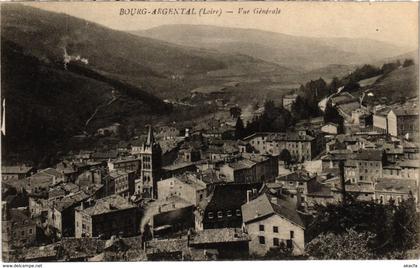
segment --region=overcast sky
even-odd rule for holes
[[[406,3],[358,3],[350,2],[346,3],[310,2],[209,2],[202,3],[196,2],[112,2],[67,2],[39,3],[26,4],[51,11],[60,12],[92,21],[117,30],[137,30],[146,29],[165,24],[200,24],[259,29],[300,36],[323,37],[335,37],[368,38],[384,41],[410,48],[418,47],[418,2]],[[268,7],[281,9],[281,15],[252,15],[224,14],[220,17],[210,16],[155,16],[151,15],[123,16],[119,15],[121,8],[169,8],[192,7],[199,8],[203,6],[217,8],[221,7],[225,10],[236,10],[240,7],[252,9],[256,7],[264,8]]]

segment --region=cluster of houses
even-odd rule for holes
[[[419,146],[406,135],[407,131],[418,132],[418,125],[414,125],[411,112],[390,109],[385,114],[381,109],[370,115],[374,119],[369,123],[360,105],[352,110],[345,119],[349,124],[372,124],[372,131],[345,132],[331,131],[331,125],[312,120],[283,133],[257,132],[241,140],[225,139],[221,136],[208,135],[207,131],[186,132],[183,136],[173,127],[161,128],[157,137],[150,126],[146,138],[122,149],[103,152],[83,151],[71,155],[53,167],[39,170],[24,165],[2,166],[2,232],[3,256],[5,260],[26,261],[106,261],[242,259],[263,257],[273,248],[288,249],[291,254],[298,256],[305,254],[305,245],[309,242],[306,232],[315,205],[341,202],[346,197],[385,204],[391,202],[397,205],[408,197],[418,201],[419,183]],[[334,105],[348,104],[346,96],[334,100]],[[292,105],[294,96],[287,96],[286,105]]]

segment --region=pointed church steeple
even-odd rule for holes
[[[146,145],[151,146],[155,143],[152,127],[153,126],[149,125],[148,133],[146,143]]]

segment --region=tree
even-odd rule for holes
[[[230,108],[230,113],[231,117],[236,118],[240,117],[242,111],[240,107],[239,106],[235,106],[235,107]]]
[[[331,259],[336,260],[350,260],[373,259],[374,255],[369,246],[370,241],[376,236],[369,232],[365,232],[359,233],[352,229],[348,229],[346,232],[339,234],[329,233],[321,234],[307,244],[306,251],[310,256],[316,259],[325,260]]]
[[[284,149],[280,152],[279,159],[283,161],[288,165],[291,163],[292,157],[289,151],[290,150]]]
[[[326,234],[330,233],[338,235],[345,233],[348,229],[352,229],[360,234],[368,232],[374,234],[368,245],[372,253],[378,258],[383,258],[390,256],[400,255],[412,248],[418,243],[418,234],[419,230],[415,210],[415,202],[411,199],[401,202],[397,207],[394,203],[386,204],[382,204],[372,201],[359,201],[350,199],[345,203],[322,205],[316,205],[313,222],[307,227],[307,236],[309,240],[322,234]]]
[[[244,137],[245,133],[245,128],[242,120],[239,116],[237,119],[237,121],[235,127],[235,139],[240,139]]]
[[[402,66],[404,67],[408,67],[412,65],[414,65],[414,61],[411,59],[405,59],[405,60]]]
[[[417,221],[415,199],[411,196],[410,198],[401,202],[395,209],[393,225],[394,231],[394,235],[393,239],[395,247],[400,250],[405,251],[412,248],[417,245],[418,240],[418,236],[417,234],[419,229]]]

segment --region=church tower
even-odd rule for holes
[[[142,194],[143,197],[150,198],[157,198],[157,181],[159,178],[161,169],[162,161],[162,151],[160,145],[155,141],[152,128],[149,124],[149,127],[146,141],[142,145],[139,153],[140,163],[141,163],[140,176],[135,182],[136,192]]]

